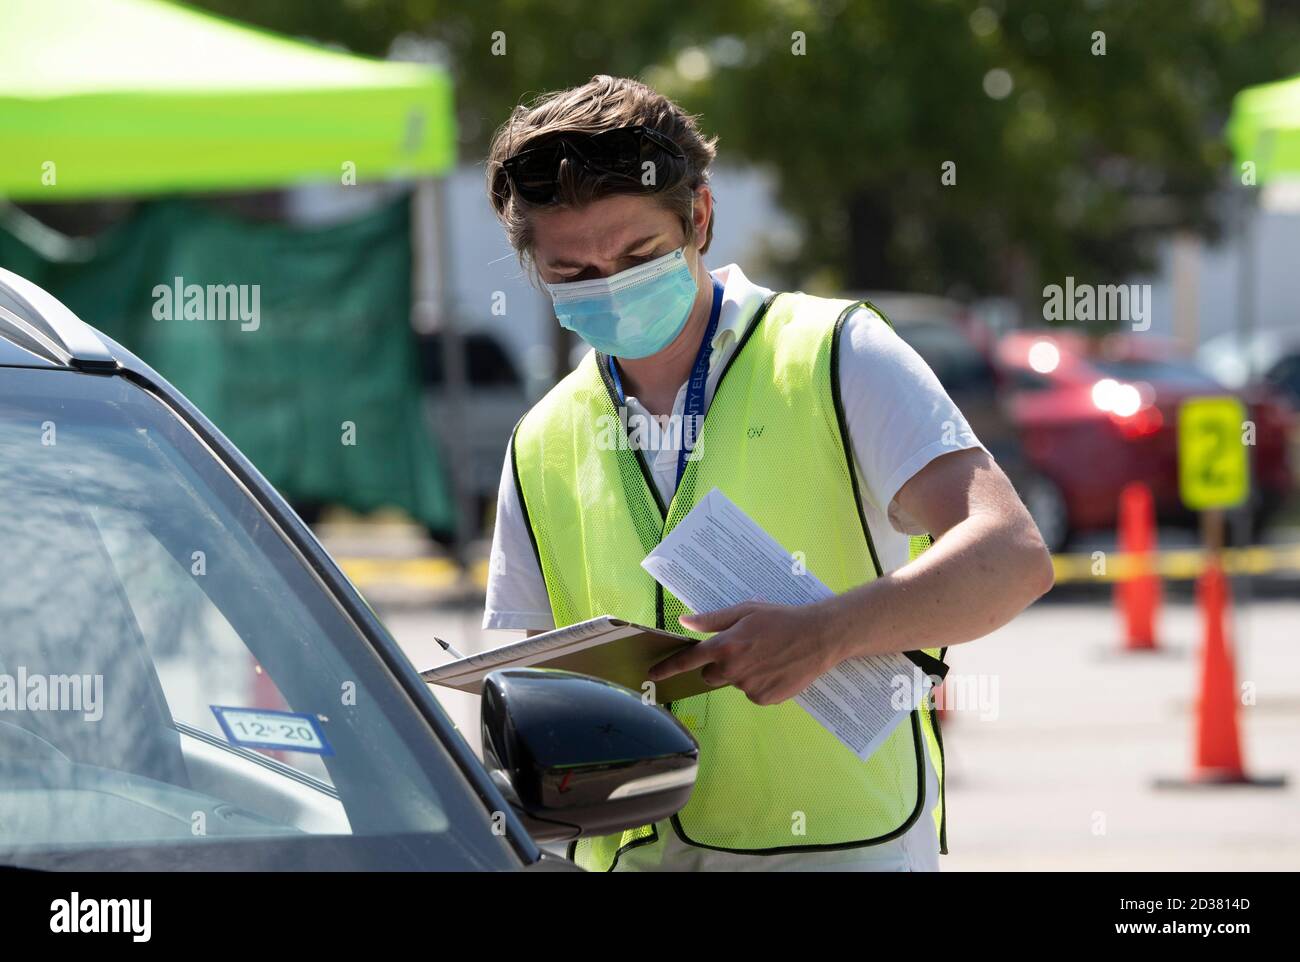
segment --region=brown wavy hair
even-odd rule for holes
[[[716,139],[702,136],[695,117],[686,113],[677,104],[635,79],[599,75],[580,86],[544,94],[527,104],[518,105],[492,138],[486,170],[488,196],[513,248],[525,264],[531,254],[533,239],[528,214],[538,207],[520,198],[511,189],[503,167],[504,160],[561,132],[575,131],[590,134],[637,124],[652,128],[677,143],[686,155],[685,173],[678,181],[648,195],[681,220],[688,243],[696,239],[691,213],[694,190],[708,183],[709,169],[716,155]],[[632,192],[625,180],[588,172],[566,161],[561,161],[555,200],[546,206],[579,207],[611,194]],[[713,221],[711,216],[701,252],[707,251],[712,239]]]

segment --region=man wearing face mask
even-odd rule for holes
[[[1004,624],[1052,584],[1050,557],[1015,493],[928,368],[869,304],[764,290],[732,264],[709,272],[703,260],[713,233],[714,201],[707,178],[715,147],[679,107],[637,81],[602,76],[517,109],[494,137],[487,168],[489,194],[512,246],[547,286],[560,322],[594,349],[518,423],[507,451],[500,488],[484,627],[536,632],[607,614],[706,640],[656,666],[652,681],[698,667],[717,689],[667,706],[700,742],[700,772],[690,802],[672,820],[573,845],[570,857],[592,870],[935,870],[945,834],[942,745],[933,713],[921,707],[863,763],[791,699],[847,657],[924,650],[935,656]],[[639,566],[643,557],[716,485],[837,593],[827,602],[798,607],[750,603],[692,616]],[[610,424],[621,430],[637,417],[671,419],[681,427],[610,441]],[[916,538],[929,533],[935,543],[920,554]]]

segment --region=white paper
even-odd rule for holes
[[[706,612],[751,600],[790,605],[808,604],[831,597],[834,593],[718,489],[714,487],[676,526],[670,534],[643,560],[642,566],[661,584],[694,612]],[[851,658],[820,677],[794,700],[863,761],[909,716],[916,700],[917,675],[922,677],[921,695],[927,694],[931,683],[904,654]]]

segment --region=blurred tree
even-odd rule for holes
[[[1210,195],[1224,179],[1229,156],[1220,133],[1232,95],[1242,86],[1300,72],[1300,4],[1292,0],[724,0],[688,7],[645,2],[603,3],[558,0],[202,0],[199,5],[270,28],[382,56],[414,37],[430,41],[455,74],[465,158],[481,156],[493,129],[519,100],[602,73],[638,75],[700,114],[705,128],[720,135],[723,160],[748,160],[774,170],[781,202],[804,228],[799,249],[780,252],[789,283],[839,289],[896,288],[963,295],[1001,293],[1032,301],[1042,286],[1070,274],[1082,281],[1115,282],[1143,263],[1153,237],[1178,226],[1214,232]]]

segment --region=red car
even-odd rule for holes
[[[1150,486],[1161,521],[1190,525],[1194,517],[1181,506],[1178,487],[1176,416],[1179,403],[1188,397],[1232,394],[1178,351],[1172,342],[1144,335],[1116,334],[1094,339],[1074,331],[1015,331],[998,343],[994,358],[1002,372],[1011,418],[1018,428],[1029,462],[1055,487],[1041,495],[1058,503],[1034,506],[1037,519],[1059,518],[1039,525],[1054,551],[1079,532],[1115,528],[1119,490],[1129,481],[1143,481]],[[1271,514],[1291,491],[1292,479],[1285,445],[1292,412],[1277,397],[1260,395],[1244,397],[1257,430],[1253,452],[1252,506],[1257,524]]]

